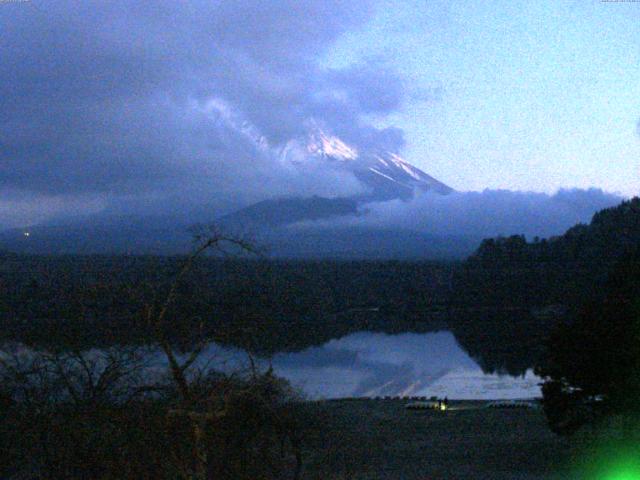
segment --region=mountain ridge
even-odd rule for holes
[[[303,171],[308,163],[323,164],[334,170],[353,174],[369,192],[365,194],[355,196],[362,200],[374,201],[389,200],[397,198],[408,199],[413,196],[414,190],[429,191],[443,195],[451,193],[453,189],[402,158],[397,152],[375,148],[363,148],[347,144],[337,137],[320,130],[309,133],[305,138],[289,141],[281,151],[279,160],[283,163]]]

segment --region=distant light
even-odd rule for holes
[[[30,235],[30,232],[24,232],[24,236],[27,237],[31,236]]]

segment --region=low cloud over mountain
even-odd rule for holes
[[[560,234],[575,223],[588,223],[596,211],[619,204],[622,198],[598,189],[581,190],[568,188],[552,195],[530,192],[515,192],[504,190],[486,190],[482,192],[453,192],[445,196],[419,192],[410,201],[394,200],[368,203],[362,206],[357,215],[324,221],[299,223],[296,228],[304,229],[325,228],[329,226],[384,228],[426,232],[435,235],[459,235],[485,237],[501,235],[524,234],[529,237],[547,237]]]
[[[140,230],[119,242],[120,249],[138,248],[152,222],[160,231],[179,230],[192,223],[231,218],[236,211],[265,212],[277,223],[279,238],[298,244],[297,235],[312,236],[317,245],[325,244],[330,231],[342,252],[353,252],[364,245],[350,242],[334,229],[349,229],[372,252],[378,249],[373,231],[383,231],[388,245],[401,245],[401,240],[418,235],[424,244],[433,243],[433,236],[482,236],[517,233],[544,236],[560,233],[577,221],[587,221],[595,211],[620,200],[599,190],[563,190],[554,195],[490,190],[478,193],[453,192],[446,178],[433,178],[426,157],[418,167],[401,158],[406,133],[391,124],[409,102],[423,102],[425,84],[412,85],[391,58],[364,54],[332,62],[327,59],[346,36],[368,29],[386,5],[376,0],[353,3],[331,0],[240,1],[235,0],[145,3],[131,0],[97,1],[76,2],[4,2],[0,9],[0,106],[0,230],[53,225],[65,235],[59,251],[70,251],[96,227],[110,225],[115,239],[123,222]],[[458,158],[460,172],[474,168]],[[271,211],[284,205],[288,212]],[[317,209],[307,216],[303,208]]]
[[[369,115],[383,116],[396,110],[405,98],[402,82],[394,70],[371,60],[341,69],[323,67],[321,59],[337,38],[367,21],[374,11],[374,1],[353,4],[331,0],[297,0],[272,2],[226,1],[161,2],[152,4],[127,0],[106,2],[54,2],[43,7],[37,2],[9,2],[0,8],[0,61],[4,67],[0,73],[0,227],[34,224],[53,215],[91,213],[96,205],[121,212],[161,210],[174,205],[191,206],[206,203],[222,206],[245,204],[274,196],[295,194],[342,195],[360,190],[359,182],[345,173],[307,171],[304,177],[277,162],[279,149],[291,139],[306,133],[309,123],[327,125],[349,141],[383,144],[396,150],[403,144],[402,131],[375,127],[365,118]]]

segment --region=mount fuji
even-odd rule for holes
[[[368,202],[411,199],[416,191],[429,192],[440,195],[447,195],[454,190],[411,164],[395,153],[378,149],[362,149],[347,144],[339,138],[319,130],[300,140],[292,140],[283,147],[279,154],[278,161],[300,172],[320,166],[336,173],[351,174],[362,186],[362,192],[348,196],[327,198],[315,195],[275,198],[259,202],[218,219],[222,224],[228,226],[246,227],[252,225],[276,227],[308,220],[312,221],[334,217],[357,215],[360,207]]]
[[[348,145],[339,138],[319,130],[309,135],[303,142],[297,140],[289,142],[281,152],[281,161],[290,163],[299,168],[304,168],[307,163],[323,163],[337,170],[341,170],[352,173],[370,193],[363,197],[370,200],[386,200],[396,198],[411,198],[415,190],[430,191],[445,195],[454,191],[449,187],[408,162],[395,153],[379,149],[361,149]]]
[[[374,148],[355,147],[330,134],[317,130],[302,138],[290,141],[279,149],[272,149],[273,161],[303,177],[320,173],[324,183],[339,182],[345,175],[360,186],[358,190],[342,196],[303,195],[272,198],[249,205],[218,218],[212,218],[212,208],[202,205],[192,208],[189,212],[141,216],[137,215],[99,214],[65,222],[0,231],[0,250],[30,253],[55,253],[172,254],[188,252],[192,247],[191,225],[214,223],[229,234],[247,236],[274,258],[315,259],[461,258],[473,251],[481,239],[459,237],[453,238],[431,235],[427,232],[350,225],[350,220],[366,212],[368,203],[393,200],[408,201],[419,191],[435,195],[448,195],[454,190],[403,159],[396,153]],[[346,221],[332,223],[336,219]]]
[[[314,195],[273,198],[253,204],[218,219],[217,223],[228,231],[245,233],[266,247],[271,256],[281,258],[323,258],[360,259],[411,258],[461,258],[472,252],[480,241],[476,238],[435,236],[427,232],[360,226],[350,226],[349,219],[365,213],[368,203],[393,200],[408,201],[419,191],[435,195],[447,195],[453,192],[451,188],[405,160],[396,153],[375,148],[360,148],[347,144],[339,138],[318,130],[304,138],[288,142],[280,151],[277,160],[288,167],[302,173],[321,168],[336,174],[348,174],[362,186],[361,192],[341,197],[325,197]],[[343,223],[332,221],[346,219]]]

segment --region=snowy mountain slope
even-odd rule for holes
[[[360,149],[347,144],[337,137],[329,135],[319,130],[310,134],[307,138],[290,141],[282,150],[280,160],[302,170],[311,162],[322,162],[336,170],[342,170],[354,174],[370,192],[364,200],[386,200],[396,198],[410,198],[416,189],[446,195],[454,190],[408,162],[395,153],[376,149]]]

